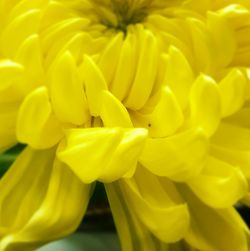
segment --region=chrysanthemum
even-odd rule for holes
[[[64,236],[74,231],[81,221],[96,180],[104,183],[121,242],[123,251],[205,250],[210,251],[247,251],[249,231],[233,207],[238,200],[248,203],[248,181],[250,177],[250,16],[250,0],[243,0],[70,0],[0,0],[0,148],[2,152],[19,142],[28,145],[0,181],[0,251],[25,251],[32,250],[45,243]]]

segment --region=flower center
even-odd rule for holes
[[[152,7],[153,0],[92,0],[94,10],[99,19],[99,22],[108,27],[114,29],[122,31],[126,33],[128,26],[143,22],[147,16],[151,7]]]

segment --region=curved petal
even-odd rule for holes
[[[2,152],[12,146],[15,145],[17,141],[16,136],[16,122],[19,105],[19,103],[8,103],[6,104],[1,104],[0,107],[0,122],[1,120],[0,127],[0,152]]]
[[[0,91],[3,89],[7,88],[12,82],[14,80],[18,77],[20,76],[24,69],[24,67],[20,64],[16,62],[10,60],[4,59],[5,60],[0,60]]]
[[[113,80],[110,86],[110,89],[113,94],[120,100],[124,100],[124,98],[128,95],[134,76],[136,65],[136,56],[135,56],[138,52],[136,51],[135,40],[134,35],[129,33],[125,38],[121,49],[120,56],[114,76]],[[123,70],[126,68],[126,71]]]
[[[222,110],[222,116],[224,117],[232,115],[240,109],[244,103],[246,94],[246,79],[244,75],[241,71],[237,69],[232,69],[234,70],[230,71],[228,75],[224,78],[222,80],[219,84],[219,88],[221,100]]]
[[[77,74],[77,69],[76,64],[72,55],[69,51],[67,51],[59,57],[55,63],[51,76],[50,90],[50,94],[53,106],[55,113],[59,119],[63,122],[70,123],[77,125],[81,125],[89,119],[89,115],[87,103],[86,98],[83,87],[83,83],[81,83]]]
[[[178,103],[173,93],[170,88],[166,86],[162,88],[161,93],[159,99],[152,112],[146,114],[138,112],[130,112],[135,126],[139,126],[147,128],[149,132],[149,136],[154,138],[157,137],[165,137],[170,135],[174,133],[182,124],[184,120],[184,116]]]
[[[184,237],[189,226],[189,217],[188,208],[186,204],[178,201],[180,196],[177,193],[173,195],[174,186],[171,182],[166,180],[161,183],[156,176],[139,166],[136,171],[135,176],[131,179],[120,181],[120,188],[124,191],[127,202],[141,221],[156,237],[165,242],[174,242],[179,240]],[[171,198],[172,195],[175,199]]]
[[[194,80],[194,75],[192,70],[187,60],[181,51],[175,47],[171,46],[170,46],[169,50],[169,54],[167,59],[166,76],[165,74],[164,84],[168,85],[175,95],[182,109],[183,109],[187,106],[189,93]]]
[[[190,94],[190,122],[191,126],[196,126],[202,128],[206,132],[208,136],[212,135],[218,127],[221,117],[221,105],[220,98],[219,89],[216,83],[213,79],[208,76],[204,75],[200,75],[196,80],[193,85]]]
[[[62,137],[63,136],[62,129],[59,122],[53,113],[51,105],[46,87],[40,87],[33,91],[26,97],[19,110],[16,129],[17,133],[17,137],[19,141],[23,143],[27,143],[33,147],[40,149],[49,148],[57,144]]]
[[[183,132],[170,137],[151,139],[153,138],[148,138],[144,149],[140,157],[140,162],[148,169],[153,173],[160,176],[165,176],[178,181],[184,181],[198,174],[202,168],[204,164],[208,150],[209,143],[207,138],[203,130],[199,129],[193,129],[188,131]]]
[[[64,162],[72,168],[73,172],[85,183],[89,183],[98,180],[106,182],[111,182],[122,177],[130,176],[134,173],[137,161],[142,150],[147,136],[147,131],[143,129],[101,128],[92,128],[88,129],[74,129],[66,131],[66,138],[59,146],[57,154],[60,160]]]
[[[12,20],[3,31],[0,42],[1,48],[3,48],[6,55],[10,57],[14,57],[21,43],[28,37],[33,34],[37,33],[39,25],[39,23],[41,15],[41,11],[38,9],[32,9],[20,15]]]
[[[124,105],[113,95],[108,91],[103,91],[102,94],[102,105],[100,111],[100,116],[102,120],[105,127],[113,127],[118,126],[128,128],[133,126],[128,112]]]
[[[128,95],[124,101],[125,106],[134,110],[139,110],[144,106],[148,99],[152,91],[156,76],[159,56],[158,48],[157,43],[157,39],[153,35],[151,31],[150,31],[143,28],[139,30],[139,37],[138,37],[140,44],[138,48],[139,52],[139,57],[137,65],[135,66],[136,68],[135,78],[133,82]]]
[[[102,101],[102,96],[101,98],[102,92],[103,90],[107,90],[107,84],[105,79],[102,73],[96,64],[91,57],[85,55],[83,64],[81,66],[81,72],[84,76],[85,85],[86,91],[86,95],[88,102],[91,115],[96,116],[100,115],[99,114]]]
[[[191,219],[191,224],[190,229],[185,239],[193,246],[200,250],[212,251],[216,250],[239,251],[248,251],[247,234],[247,227],[243,221],[234,208],[230,207],[225,209],[213,209],[203,204],[186,186],[180,185],[178,188],[184,199],[188,202]]]
[[[105,184],[105,187],[112,212],[121,244],[121,249],[124,251],[136,251],[140,250],[147,251],[159,251],[159,244],[165,245],[163,244],[153,236],[139,220],[125,200],[126,196],[123,192],[119,182],[113,182],[115,183]]]
[[[234,56],[236,48],[236,43],[234,34],[233,30],[230,26],[229,23],[226,18],[222,15],[218,13],[212,12],[208,12],[207,15],[207,23],[208,29],[213,39],[212,50],[214,53],[213,63],[217,68],[221,67],[225,67],[229,65],[231,62]]]
[[[78,178],[72,173],[68,167],[58,161],[54,161],[54,150],[35,151],[30,148],[26,148],[17,159],[5,175],[0,182],[1,193],[0,198],[0,249],[4,251],[14,251],[19,250],[21,251],[32,250],[47,242],[64,236],[74,231],[80,222],[86,209],[90,194],[90,186],[82,184]]]
[[[239,200],[244,197],[247,193],[248,185],[247,181],[244,175],[240,169],[220,160],[213,157],[209,157],[205,166],[201,173],[196,177],[188,181],[188,184],[192,190],[199,198],[202,201],[209,206],[217,208],[224,208],[232,206]]]
[[[108,45],[105,49],[99,61],[98,60],[98,65],[104,76],[108,85],[110,85],[111,82],[114,76],[115,72],[119,59],[123,42],[124,36],[124,35],[121,31],[114,36],[114,37],[110,43],[108,43]]]

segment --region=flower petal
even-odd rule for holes
[[[0,182],[1,191],[0,198],[0,249],[4,251],[27,250],[32,250],[47,242],[64,236],[74,231],[80,222],[86,209],[89,198],[90,190],[90,186],[82,184],[73,174],[68,167],[57,161],[53,164],[54,154],[54,150],[39,151],[35,151],[28,147],[18,158]]]
[[[185,186],[179,184],[179,190],[183,197],[188,202],[191,219],[191,224],[190,229],[185,239],[193,246],[200,250],[215,251],[213,250],[242,251],[248,251],[247,236],[247,227],[243,221],[234,208],[218,209],[213,209],[205,205]]]
[[[194,76],[191,68],[188,62],[182,52],[178,49],[176,47],[170,46],[169,51],[168,59],[168,63],[166,69],[166,73],[164,83],[169,86],[175,95],[182,109],[185,108],[188,102],[188,98],[191,86],[192,86],[194,80]]]
[[[134,110],[139,110],[144,106],[150,95],[153,87],[156,75],[157,70],[158,58],[159,58],[158,54],[157,40],[152,33],[148,30],[141,29],[138,38],[140,42],[140,50],[137,69],[136,71],[135,78],[132,84],[130,91],[128,95],[124,101],[125,106]]]
[[[149,132],[149,136],[154,138],[157,137],[164,137],[168,136],[172,134],[180,127],[184,120],[184,117],[180,107],[173,93],[170,88],[166,86],[162,88],[161,93],[159,99],[152,112],[148,114],[137,112],[131,112],[131,113],[135,126],[139,126],[143,127],[148,128]]]
[[[233,114],[239,110],[242,106],[245,100],[246,90],[246,81],[245,77],[241,71],[237,69],[233,69],[219,84],[219,89],[221,98],[222,110],[222,116],[224,117],[229,116]]]
[[[235,53],[236,47],[236,43],[234,34],[232,29],[226,19],[226,18],[219,14],[214,12],[208,12],[207,15],[207,23],[208,29],[213,39],[212,51],[214,52],[213,63],[216,70],[220,67],[225,67],[229,65],[233,58]]]
[[[23,71],[24,70],[22,65],[10,60],[4,59],[6,60],[0,60],[0,92],[3,88],[4,89],[9,86],[12,82],[14,80],[18,77],[20,76],[20,75]]]
[[[24,66],[24,72],[20,78],[18,78],[18,81],[15,81],[15,85],[17,85],[18,91],[24,96],[26,95],[35,88],[39,86],[44,83],[45,78],[43,65],[41,52],[40,39],[38,35],[37,34],[33,34],[25,39],[20,45],[20,46],[15,56],[16,61]]]
[[[10,57],[14,57],[21,43],[28,37],[33,34],[37,33],[39,25],[39,23],[41,15],[41,11],[37,9],[32,9],[22,14],[17,17],[11,22],[8,25],[4,30],[2,34],[0,44],[1,42],[1,48],[4,48],[4,53]]]
[[[102,104],[102,99],[101,95],[103,90],[107,90],[107,84],[102,73],[98,67],[93,60],[93,59],[88,56],[84,55],[84,61],[81,67],[81,72],[84,76],[86,92],[86,94],[88,102],[91,115],[96,116],[98,116],[100,112],[101,102]]]
[[[136,50],[135,41],[135,37],[134,35],[129,33],[126,37],[124,41],[121,49],[120,56],[114,76],[113,80],[110,86],[110,89],[113,94],[120,100],[124,100],[124,98],[128,95],[134,76],[136,65],[136,56],[134,56],[138,53]],[[126,69],[126,71],[123,70]]]
[[[247,192],[248,186],[247,180],[241,170],[237,167],[232,166],[229,164],[213,157],[209,157],[205,166],[201,173],[196,177],[188,181],[188,183],[193,192],[199,197],[199,199],[209,206],[217,208],[224,208],[232,206],[239,200],[245,196]]]
[[[220,121],[221,115],[220,96],[218,87],[214,80],[209,77],[205,75],[200,75],[196,80],[192,87],[190,95],[190,111],[191,109],[190,122],[191,126],[196,126],[201,128],[205,131],[208,136],[212,135],[215,131]]]
[[[123,104],[113,95],[108,91],[103,91],[102,94],[102,104],[100,112],[100,116],[102,120],[105,127],[113,127],[118,126],[126,128],[133,127],[129,114],[127,110]]]
[[[16,134],[16,121],[19,105],[19,103],[11,103],[7,104],[1,104],[0,113],[0,122],[1,120],[0,127],[0,152],[2,152],[9,148],[17,143]]]
[[[189,226],[189,215],[187,205],[182,202],[177,202],[174,200],[179,200],[180,195],[174,196],[176,195],[170,192],[174,190],[174,185],[169,181],[166,180],[161,183],[156,176],[141,167],[138,167],[136,172],[134,178],[122,181],[119,182],[122,190],[124,190],[127,203],[136,214],[141,221],[156,237],[165,242],[174,242],[183,238]],[[176,197],[173,199],[170,197],[172,196]]]
[[[23,143],[27,143],[31,146],[38,149],[49,148],[55,145],[63,136],[62,129],[57,119],[53,113],[51,105],[46,87],[40,87],[35,90],[28,95],[22,104],[18,113],[17,128],[16,128],[18,140]]]
[[[112,182],[114,183],[105,184],[105,187],[112,212],[116,226],[121,245],[122,250],[131,251],[136,251],[140,250],[147,251],[159,251],[159,242],[146,228],[139,220],[125,200],[126,197],[120,185],[120,182]]]
[[[118,32],[116,36],[114,36],[113,40],[108,43],[108,45],[101,56],[101,57],[98,63],[98,66],[102,72],[109,86],[112,80],[116,69],[120,54],[121,48],[122,47],[124,34],[122,32]]]
[[[85,123],[89,117],[87,103],[83,87],[83,82],[82,84],[77,76],[77,70],[75,62],[73,57],[69,51],[67,51],[57,60],[53,69],[51,80],[50,90],[53,107],[57,116],[61,121],[78,125],[81,125]]]
[[[153,173],[160,176],[165,176],[178,181],[183,181],[189,178],[198,174],[202,168],[205,162],[208,150],[208,146],[209,142],[203,130],[197,129],[193,129],[188,131],[183,132],[170,137],[160,138],[154,138],[156,139],[149,138],[146,142],[145,147],[140,158],[140,162],[148,169]]]
[[[58,149],[58,153],[57,154],[60,160],[64,162],[72,168],[73,172],[85,183],[89,183],[98,180],[106,182],[111,182],[119,178],[132,175],[135,170],[137,160],[144,146],[145,140],[147,136],[147,131],[143,129],[99,128],[91,128],[89,129],[74,129],[66,131],[66,139],[62,141]]]

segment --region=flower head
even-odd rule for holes
[[[123,250],[162,250],[176,248],[193,247],[198,250],[219,251],[247,251],[249,231],[233,207],[240,200],[247,202],[248,192],[250,140],[249,106],[250,60],[249,36],[245,35],[249,29],[250,1],[243,1],[143,0],[29,0],[14,1],[0,0],[0,150],[4,151],[19,142],[28,145],[0,182],[0,249],[5,251],[18,250],[32,250],[40,245],[73,232],[82,219],[95,181],[104,182],[120,238]]]

